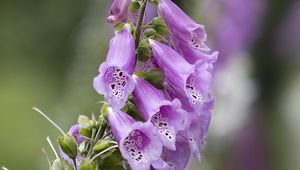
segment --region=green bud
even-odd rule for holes
[[[73,170],[73,169],[70,164],[68,164],[65,160],[58,158],[54,160],[51,166],[50,170]]]
[[[78,123],[82,126],[80,127],[89,128],[93,125],[92,124],[88,117],[84,115],[80,115],[78,119]]]
[[[129,7],[129,11],[131,12],[135,12],[139,10],[140,8],[140,3],[136,0],[132,0]]]
[[[80,134],[88,138],[91,138],[92,134],[92,132],[90,128],[85,128],[81,127],[79,131]]]
[[[163,19],[161,18],[163,17],[155,17],[151,22],[151,24],[150,24],[156,31],[159,35],[166,36],[170,34],[170,33]]]
[[[152,69],[152,70],[146,73],[145,80],[147,81],[156,87],[160,89],[164,88],[163,87],[164,76],[163,75],[159,69]]]
[[[105,104],[103,104],[100,111],[102,116],[105,118],[107,118],[107,117],[109,113],[107,107],[107,105]]]
[[[146,29],[145,30],[144,35],[147,37],[152,37],[156,35],[157,33],[155,29],[153,28],[148,28]]]
[[[127,113],[134,118],[139,121],[144,121],[143,117],[141,116],[137,109],[137,108],[134,103],[130,102],[128,102],[127,105],[128,105],[128,109]]]
[[[146,62],[151,56],[151,49],[149,47],[145,47],[142,46],[138,47],[138,48],[136,52],[137,54],[137,59],[142,62]]]
[[[68,134],[64,135],[66,136],[61,136],[58,138],[58,142],[63,152],[68,155],[71,159],[75,159],[77,155],[77,144],[75,139],[72,135]]]
[[[110,140],[104,139],[105,140],[100,140],[95,144],[94,149],[93,147],[94,152],[100,152],[106,149],[111,146]]]
[[[79,170],[98,170],[98,166],[97,165],[94,161],[90,161],[89,159],[85,159],[87,160],[83,160],[80,165]]]

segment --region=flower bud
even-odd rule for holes
[[[135,12],[139,10],[140,8],[140,3],[136,0],[132,0],[129,6],[129,11],[131,12]]]
[[[102,116],[105,118],[107,118],[108,113],[107,106],[106,104],[103,104],[100,111]]]
[[[91,161],[88,159],[85,160],[84,159],[80,165],[79,170],[93,170],[97,169],[97,164],[93,161]]]
[[[82,126],[80,127],[89,128],[92,126],[91,122],[88,117],[84,115],[80,115],[78,119],[78,123]]]
[[[152,70],[146,73],[145,76],[145,80],[152,84],[154,86],[159,89],[162,89],[163,87],[164,77],[160,70],[158,69],[152,69]]]
[[[74,160],[76,158],[77,154],[77,144],[75,139],[72,135],[68,134],[64,135],[66,136],[62,136],[58,138],[58,142],[63,152],[69,156],[70,158]]]
[[[164,21],[162,17],[155,17],[152,21],[150,25],[155,29],[157,33],[163,36],[165,36],[169,35],[169,30]]]
[[[106,149],[111,146],[110,140],[109,139],[105,139],[103,140],[99,140],[96,144],[93,149],[94,152],[100,152]]]
[[[84,136],[88,138],[90,138],[92,136],[92,132],[91,129],[87,128],[82,128],[84,127],[80,128],[79,133]]]
[[[65,160],[58,158],[54,160],[51,166],[50,170],[73,170],[73,169]]]

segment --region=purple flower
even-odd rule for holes
[[[133,94],[135,101],[136,105],[139,111],[144,118],[154,129],[156,129],[163,144],[167,149],[175,150],[176,134],[180,131],[186,129],[188,125],[188,116],[185,110],[181,109],[181,105],[180,100],[176,99],[172,101],[166,100],[163,93],[159,90],[154,87],[149,83],[139,78],[134,76],[136,84],[135,91],[134,89]]]
[[[200,60],[200,61],[204,61],[213,63],[217,61],[218,55],[219,53],[216,51],[209,55],[207,51],[203,51],[195,49],[191,47],[186,43],[182,41],[181,42],[178,38],[174,37],[173,40],[174,40],[175,48],[178,53],[185,58],[185,60],[191,64],[195,64],[196,62]]]
[[[203,43],[207,40],[206,39],[207,35],[206,34],[203,25],[198,24],[194,21],[187,15],[177,6],[170,0],[159,0],[158,7],[159,11],[166,23],[172,34],[172,35],[177,37],[181,40],[185,42],[194,48],[204,50],[206,51],[210,49]]]
[[[110,8],[108,19],[107,17],[108,22],[114,24],[119,23],[126,19],[130,2],[132,2],[129,0],[114,0]]]
[[[149,40],[153,55],[156,61],[164,75],[166,81],[168,85],[167,89],[170,94],[173,98],[176,97],[180,99],[183,105],[184,109],[190,112],[196,112],[201,115],[203,104],[212,100],[212,97],[210,92],[212,83],[212,70],[213,68],[212,63],[206,62],[200,60],[193,64],[188,63],[186,60],[175,51],[169,47],[163,44],[153,40]]]
[[[81,127],[79,124],[75,124],[77,125],[73,125],[68,132],[70,134],[73,136],[78,144],[82,143],[85,139],[84,138],[82,135],[80,135],[79,131]]]
[[[106,61],[102,64],[100,66],[99,70],[100,74],[96,77],[95,76],[93,84],[95,90],[100,94],[104,94],[106,98],[113,108],[117,110],[123,107],[126,101],[129,94],[133,91],[134,87],[134,82],[131,76],[134,70],[135,56],[135,52],[134,41],[133,37],[130,32],[130,24],[125,24],[124,29],[115,35],[110,42],[110,46]]]
[[[112,130],[114,136],[116,140],[119,144],[119,147],[123,157],[127,160],[133,170],[149,170],[152,162],[160,158],[162,150],[162,146],[158,136],[153,128],[146,123],[137,122],[131,117],[125,113],[119,111],[113,112],[112,108],[108,108],[109,112],[108,119],[109,124]]]
[[[68,134],[72,135],[75,139],[78,145],[79,144],[80,144],[85,141],[84,137],[78,133],[80,132],[79,131],[81,126],[78,124],[76,124],[72,126],[68,132]],[[62,151],[62,150],[59,144],[59,155],[66,161],[75,169],[74,163],[72,159],[70,159],[68,155]],[[80,165],[80,164],[83,159],[80,155],[79,153],[76,157],[76,164],[79,165]]]

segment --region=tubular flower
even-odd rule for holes
[[[175,48],[178,53],[185,58],[185,60],[191,64],[195,64],[196,62],[200,60],[201,61],[209,62],[213,63],[217,61],[218,56],[219,52],[215,51],[211,54],[207,54],[209,53],[207,51],[203,51],[192,48],[191,46],[184,42],[179,40],[178,38],[174,37],[173,40],[174,40]]]
[[[130,32],[130,28],[129,24],[126,24],[123,30],[115,35],[115,37],[110,41],[110,45],[109,50],[106,61],[102,64],[100,66],[99,70],[100,74],[96,77],[95,76],[93,84],[95,90],[99,93],[105,95],[108,101],[114,109],[118,109],[122,108],[127,100],[128,94],[132,92],[134,88],[134,82],[131,76],[133,72],[134,68],[135,58],[135,53],[134,40]]]
[[[194,48],[197,49],[208,51],[209,49],[204,43],[206,40],[207,36],[205,32],[204,27],[203,25],[198,24],[194,21],[187,15],[177,6],[170,0],[159,0],[158,7],[159,11],[166,23],[172,34],[172,36],[175,36],[180,39],[180,40],[185,42]]]
[[[127,16],[129,5],[131,1],[132,0],[114,0],[114,1],[111,6],[109,11],[109,15],[107,19],[108,22],[112,24],[116,24],[121,22],[125,20]]]
[[[168,85],[168,90],[171,94],[171,96],[179,98],[183,104],[183,106],[187,111],[192,112],[197,112],[200,116],[203,105],[207,102],[211,101],[212,97],[210,93],[212,82],[212,64],[210,63],[199,60],[194,65],[190,64],[181,56],[175,51],[169,47],[165,45],[154,40],[149,40],[153,55],[156,61],[163,73],[166,81]]]
[[[119,147],[123,157],[127,160],[133,170],[149,170],[152,162],[159,159],[161,155],[162,150],[162,146],[158,136],[151,126],[145,123],[137,122],[132,118],[125,113],[119,111],[113,112],[112,108],[108,108],[109,112],[108,119],[109,124],[112,130],[114,136],[116,140],[119,144]]]
[[[157,130],[158,133],[163,145],[167,148],[172,150],[176,149],[175,145],[176,141],[176,135],[179,131],[183,130],[188,127],[187,113],[185,110],[181,109],[181,105],[180,100],[176,99],[172,101],[166,100],[163,93],[159,90],[154,87],[149,83],[141,79],[134,77],[136,84],[135,90],[133,92],[134,99],[138,109],[141,114],[144,118],[153,128]]]

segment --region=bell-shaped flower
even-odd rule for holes
[[[152,162],[160,158],[162,150],[162,145],[157,134],[153,128],[149,124],[140,122],[136,122],[133,118],[126,114],[120,111],[113,111],[112,108],[108,108],[109,113],[108,116],[108,121],[113,134],[115,138],[119,145],[122,156],[126,159],[133,170],[149,170]]]
[[[184,41],[191,46],[196,49],[206,50],[206,51],[210,49],[203,43],[206,41],[207,36],[205,32],[204,27],[203,25],[198,24],[194,21],[177,6],[170,0],[159,0],[158,7],[159,11],[171,32],[173,37],[175,36],[177,37],[182,41]]]
[[[181,103],[177,98],[172,101],[166,100],[162,91],[159,90],[146,81],[139,78],[135,76],[133,76],[136,83],[135,89],[132,93],[137,107],[139,112],[148,123],[155,129],[156,129],[164,146],[165,147],[172,150],[175,150],[176,136],[178,132],[187,128],[188,126],[188,116],[186,111],[181,108]]]
[[[210,54],[206,51],[198,50],[194,48],[193,48],[188,44],[186,42],[182,41],[175,37],[173,39],[174,41],[175,49],[179,54],[185,58],[185,60],[191,64],[195,64],[198,61],[204,61],[212,63],[216,62],[218,57],[219,52],[215,51],[214,52]]]
[[[107,19],[108,22],[112,24],[116,24],[121,22],[125,20],[127,16],[128,12],[128,10],[131,0],[114,0],[111,6],[109,11],[109,15]]]
[[[212,100],[211,92],[212,80],[212,64],[210,63],[199,60],[194,64],[189,64],[186,60],[170,47],[154,40],[149,40],[152,51],[153,57],[155,58],[156,62],[165,76],[165,80],[168,85],[167,89],[173,98],[175,97],[180,99],[183,105],[183,108],[189,112],[197,112],[200,116],[203,105],[207,102]]]
[[[129,94],[133,91],[134,87],[134,82],[131,76],[134,70],[135,56],[135,50],[134,39],[130,31],[130,24],[125,24],[124,29],[115,35],[110,42],[109,51],[105,62],[101,64],[99,70],[100,74],[94,78],[93,84],[94,88],[99,94],[104,94],[108,102],[113,108],[117,110],[123,107],[126,101]]]

